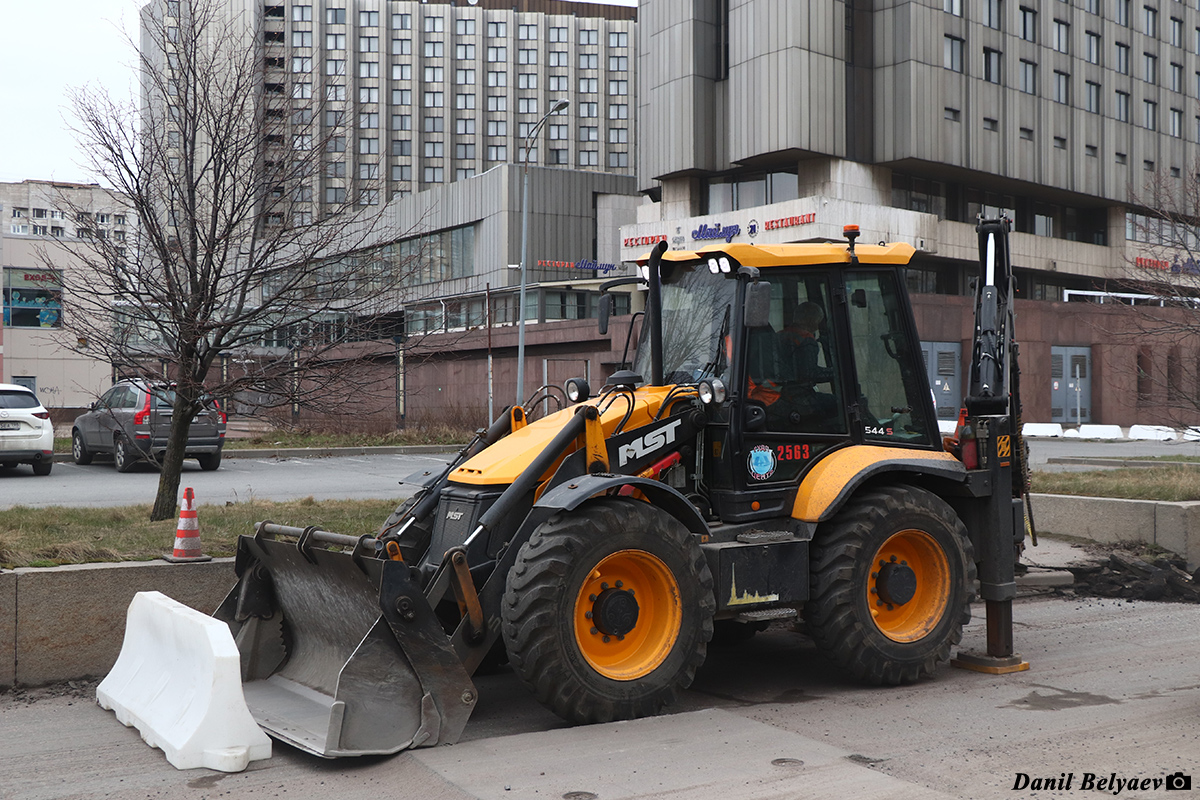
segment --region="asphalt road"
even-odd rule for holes
[[[203,472],[194,460],[185,461],[180,488],[193,487],[198,504],[218,504],[256,499],[271,500],[300,499],[311,496],[316,500],[335,499],[402,498],[412,493],[398,482],[416,472],[444,467],[447,457],[436,455],[365,455],[357,456],[313,458],[225,458],[217,471]],[[142,464],[129,473],[117,473],[110,462],[98,461],[84,467],[68,462],[56,462],[50,476],[36,477],[26,465],[13,470],[0,470],[0,510],[16,505],[93,507],[153,503],[160,474],[154,468]]]
[[[1200,780],[1200,606],[1089,599],[1036,598],[1016,601],[1016,646],[1033,667],[1026,673],[990,676],[943,667],[935,678],[909,687],[881,689],[851,685],[816,653],[808,639],[785,628],[775,628],[737,649],[713,650],[692,687],[667,716],[631,722],[570,728],[541,708],[509,671],[477,679],[481,700],[460,744],[388,757],[323,761],[276,743],[273,757],[230,776],[201,769],[180,772],[94,703],[91,686],[0,695],[0,796],[14,800],[229,797],[357,800],[383,796],[429,800],[480,798],[490,800],[664,798],[675,800],[798,800],[802,798],[1060,798],[1114,796],[1113,787],[1097,792],[1094,783],[1111,777],[1155,780],[1180,771]],[[1013,790],[1022,773],[1034,778],[1073,776],[1070,791]],[[962,646],[977,651],[984,645],[983,614],[977,609]],[[1162,798],[1164,789],[1122,790],[1116,797]],[[1196,790],[1164,797],[1200,797]],[[1093,789],[1081,788],[1091,773]]]
[[[252,497],[267,500],[301,499],[310,496],[319,499],[402,498],[412,493],[397,482],[417,472],[442,467],[448,455],[363,455],[313,458],[226,458],[216,472],[203,472],[194,460],[185,461],[181,487],[192,486],[199,504],[243,501]],[[140,465],[131,473],[117,474],[109,461],[99,460],[84,468],[68,462],[57,462],[50,477],[36,477],[26,465],[13,470],[0,469],[0,509],[21,505],[111,506],[153,502],[159,474],[150,466]],[[1181,455],[1200,456],[1200,442],[1083,441],[1068,439],[1030,440],[1031,459],[1034,469],[1076,470],[1088,467],[1047,464],[1048,458],[1070,456],[1122,457],[1160,455]]]

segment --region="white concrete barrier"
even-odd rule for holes
[[[97,686],[97,700],[103,708],[115,711],[118,721],[137,728],[148,745],[162,749],[168,761],[178,769],[207,768],[224,772],[244,771],[250,761],[271,757],[271,741],[255,723],[245,703],[240,676],[240,656],[227,624],[175,601],[159,592],[138,592],[130,604],[126,620],[126,632],[119,657],[110,674]]]
[[[1027,437],[1062,437],[1064,433],[1061,423],[1025,423],[1022,428],[1022,434]]]
[[[1132,425],[1129,430],[1128,438],[1134,440],[1167,441],[1171,441],[1177,439],[1177,434],[1175,430],[1169,427],[1164,426],[1146,425]]]
[[[1104,439],[1108,440],[1125,438],[1121,427],[1117,425],[1089,424],[1082,424],[1079,428],[1079,436],[1086,439]]]

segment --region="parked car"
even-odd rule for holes
[[[166,450],[175,400],[175,391],[170,385],[149,383],[139,380],[122,380],[113,386],[83,414],[76,418],[72,432],[72,451],[75,464],[88,465],[96,453],[111,453],[118,472],[127,472],[138,461],[150,459],[159,462]],[[226,428],[226,417],[214,400],[208,398],[203,409],[192,419],[184,458],[196,458],[204,471],[217,470],[220,464]]]
[[[13,469],[23,463],[31,464],[35,475],[50,475],[53,464],[54,431],[49,412],[42,405],[33,391],[21,385],[0,383],[0,468]]]

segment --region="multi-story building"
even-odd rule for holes
[[[282,108],[305,133],[327,143],[329,158],[313,200],[334,202],[350,193],[369,205],[479,174],[497,165],[520,161],[526,136],[557,100],[569,100],[568,110],[552,118],[530,151],[529,162],[633,175],[635,8],[554,0],[481,0],[471,3],[370,0],[300,0],[286,3],[269,1],[243,19],[260,23],[267,67],[264,89],[269,108]]]
[[[132,222],[111,192],[96,185],[28,180],[18,183],[0,183],[0,270],[3,274],[3,323],[0,327],[0,382],[23,384],[34,390],[48,409],[79,408],[88,405],[111,380],[111,365],[87,355],[87,342],[64,329],[64,275],[81,264],[71,251],[96,238],[124,239]]]
[[[1012,249],[1018,282],[1018,335],[1022,340],[1026,419],[1069,423],[1096,421],[1124,424],[1158,421],[1168,394],[1200,391],[1178,366],[1200,357],[1200,342],[1155,343],[1119,335],[1130,324],[1104,307],[1067,300],[1095,300],[1173,259],[1159,253],[1139,215],[1148,181],[1175,188],[1193,180],[1200,136],[1200,9],[1176,0],[904,0],[886,3],[834,0],[793,3],[735,0],[711,4],[703,13],[687,0],[647,0],[639,21],[638,187],[658,202],[639,207],[638,223],[622,229],[623,256],[630,259],[659,238],[689,249],[720,240],[766,243],[840,237],[843,224],[860,224],[864,241],[907,241],[918,249],[908,276],[942,418],[956,416],[971,335],[971,279],[977,269],[976,216],[1005,214],[1015,221]]]

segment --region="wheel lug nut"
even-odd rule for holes
[[[618,641],[623,641],[625,637],[624,635],[618,634],[617,637]]]
[[[878,572],[872,572],[871,575],[871,579],[876,580],[877,580],[879,575]]]
[[[597,595],[593,594],[589,594],[589,600],[594,603],[597,599]]]
[[[871,594],[878,594],[877,589],[875,588],[871,588],[870,591]]]
[[[619,580],[615,582],[615,587],[619,589],[623,587],[623,582]]]
[[[890,561],[893,563],[896,563],[897,561],[897,557],[894,555],[890,557]]]
[[[609,589],[609,585],[605,582],[601,582],[601,590],[605,590]]]
[[[607,634],[603,637],[603,641],[604,643],[608,643],[610,642],[610,638]]]
[[[907,561],[905,560],[901,560],[901,565],[907,566]]]
[[[894,610],[894,606],[890,603],[888,604],[887,605],[887,610],[890,611]]]
[[[588,619],[592,619],[593,615],[594,614],[590,611],[589,611],[585,613],[585,617]]]
[[[593,636],[594,635],[598,633],[598,629],[596,627],[592,627],[590,628],[590,632]]]

